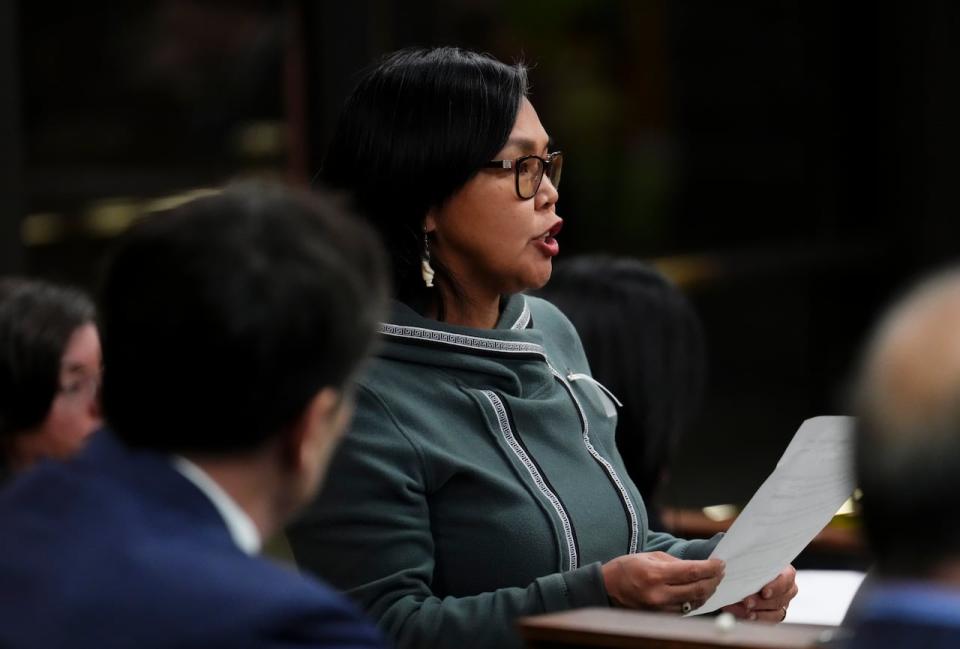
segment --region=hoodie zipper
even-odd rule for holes
[[[630,524],[629,554],[635,553],[638,547],[639,533],[639,523],[635,507],[625,487],[613,465],[596,450],[589,437],[589,423],[584,410],[570,383],[550,362],[544,354],[544,360],[554,376],[564,387],[575,405],[581,421],[583,442],[586,448],[595,461],[601,465],[618,493]],[[599,382],[593,381],[599,386]]]
[[[496,392],[489,390],[480,391],[487,399],[493,408],[501,434],[507,444],[520,461],[530,476],[534,484],[541,494],[553,507],[560,521],[566,545],[568,564],[568,570],[576,570],[579,566],[579,547],[575,530],[567,512],[564,504],[553,488],[537,462],[527,450],[513,424],[511,416],[506,405]]]

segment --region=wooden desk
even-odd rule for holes
[[[634,649],[713,649],[719,647],[751,649],[809,649],[834,631],[835,627],[784,624],[778,625],[756,622],[737,622],[733,629],[722,631],[717,628],[713,617],[682,618],[673,614],[638,612],[619,609],[589,608],[523,618],[518,622],[521,633],[529,649],[555,649],[579,647]]]

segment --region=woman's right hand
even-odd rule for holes
[[[666,611],[681,612],[684,603],[689,603],[694,610],[711,596],[723,577],[725,564],[720,559],[694,560],[682,560],[660,551],[625,555],[613,559],[602,566],[603,578],[608,595],[615,605],[627,608],[637,608]]]

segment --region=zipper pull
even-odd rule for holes
[[[567,376],[568,381],[585,381],[593,386],[597,393],[603,410],[607,417],[614,417],[617,413],[616,409],[613,404],[622,408],[623,404],[606,386],[587,374],[570,372]]]

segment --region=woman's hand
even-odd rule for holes
[[[739,603],[727,606],[722,609],[741,619],[756,620],[771,622],[782,622],[785,618],[789,602],[796,596],[798,589],[795,582],[796,570],[791,566],[786,566],[775,579],[765,586],[757,593],[747,597]]]
[[[662,552],[628,554],[615,558],[602,566],[602,573],[608,596],[617,606],[679,612],[698,607],[712,595],[724,574],[724,562],[718,559],[698,560],[681,560]],[[691,605],[686,609],[682,608],[685,602]]]

